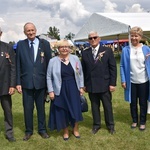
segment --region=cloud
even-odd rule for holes
[[[91,13],[86,10],[85,9],[83,5],[80,1],[81,0],[50,0],[52,1],[46,0],[25,0],[27,1],[21,0],[12,0],[16,3],[15,4],[13,8],[8,5],[6,15],[2,13],[2,19],[4,20],[3,25],[1,22],[0,24],[4,30],[3,39],[6,41],[17,41],[20,39],[24,38],[23,29],[23,25],[27,22],[29,21],[34,23],[35,24],[37,28],[38,34],[47,33],[48,30],[50,26],[56,26],[60,31],[61,37],[64,38],[69,32],[76,33],[86,20],[87,20]],[[18,34],[18,39],[17,37]]]
[[[142,13],[140,12],[145,12],[143,8],[142,9],[140,4],[133,4],[131,8],[128,6],[126,6],[125,12],[131,12],[129,13],[135,12]]]
[[[128,6],[125,1],[119,0],[94,0],[90,1],[84,0],[10,0],[1,0],[0,11],[0,25],[3,31],[3,34],[2,39],[7,42],[11,41],[15,41],[16,42],[21,39],[22,39],[26,38],[23,32],[23,27],[26,22],[32,22],[36,25],[37,29],[37,34],[47,33],[47,30],[48,32],[50,26],[54,26],[60,30],[61,39],[62,38],[63,38],[70,32],[76,34],[86,22],[89,18],[92,13],[97,12],[107,12],[111,13],[124,12],[142,12],[146,9],[143,9],[150,6],[146,4],[144,8],[144,2],[150,3],[149,2],[149,0],[143,0],[145,1],[138,0],[132,0],[128,2]],[[139,2],[139,4],[134,4],[137,3]]]
[[[109,0],[101,0],[103,1],[105,6],[104,9],[104,13],[116,13],[120,11],[117,11],[117,4],[112,2]]]
[[[0,23],[4,22],[3,18],[0,18]]]

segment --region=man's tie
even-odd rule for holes
[[[32,45],[30,46],[31,52],[31,56],[34,63],[34,45],[33,47],[34,42],[32,40],[30,44]]]
[[[92,52],[94,60],[96,59],[96,49],[93,49]]]

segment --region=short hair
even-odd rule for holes
[[[23,26],[25,32],[26,25],[31,24],[35,27],[36,30],[36,28],[34,24],[31,22],[27,22],[26,24],[25,22],[24,28]]]
[[[97,32],[96,31],[93,31],[89,32],[88,36],[89,38],[91,34],[97,34],[95,35],[99,36]]]
[[[63,39],[59,41],[58,41],[55,46],[58,48],[61,46],[67,46],[71,47],[71,45],[68,40],[64,39]]]
[[[1,26],[0,28],[0,33],[2,33]]]
[[[141,36],[142,38],[143,34],[143,29],[142,31],[141,27],[135,26],[136,27],[132,27],[130,31],[130,34],[137,34]]]

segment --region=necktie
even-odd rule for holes
[[[30,44],[32,45],[30,46],[31,52],[31,56],[34,63],[34,47],[33,46],[34,42],[32,40]]]
[[[94,60],[95,60],[96,56],[96,49],[93,49],[92,52]]]

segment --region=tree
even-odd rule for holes
[[[60,34],[59,29],[57,29],[54,25],[53,27],[49,27],[49,31],[46,33],[50,36],[53,37],[58,40],[60,40],[60,36],[59,32]]]
[[[72,40],[74,37],[76,35],[70,32],[69,34],[65,36],[65,39],[70,40]]]

